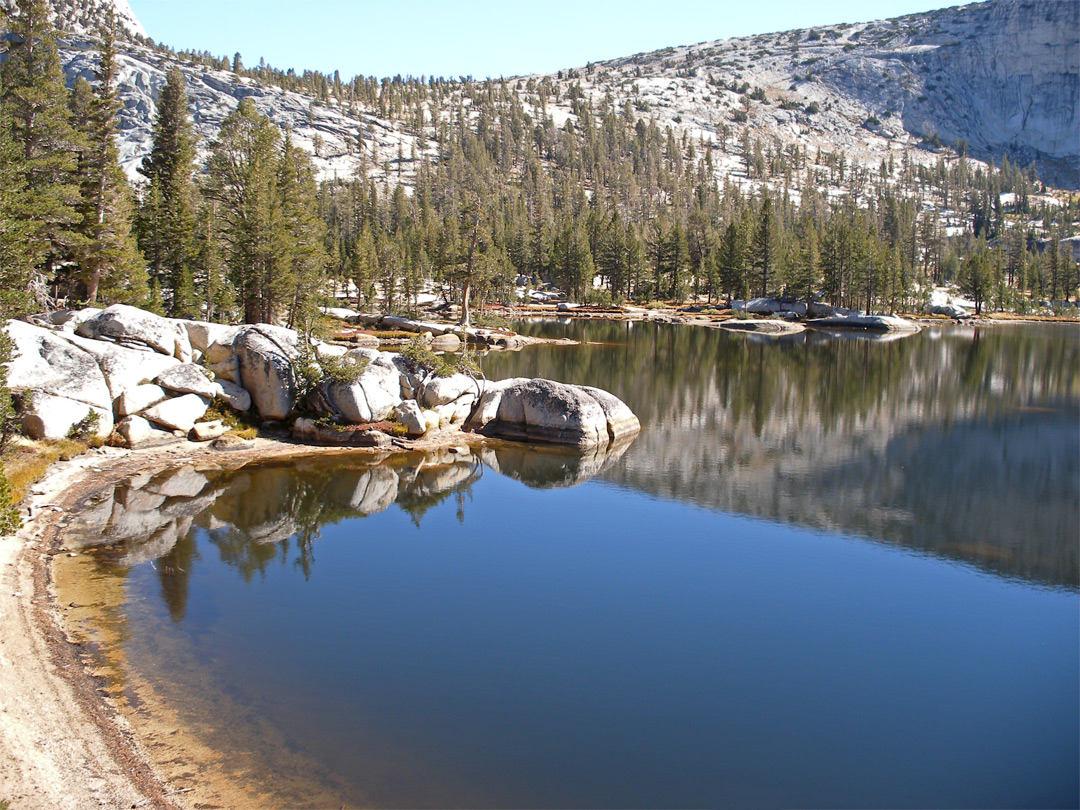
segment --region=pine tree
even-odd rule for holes
[[[99,289],[103,284],[109,300],[120,300],[135,304],[142,303],[148,294],[145,264],[131,231],[133,207],[129,187],[118,161],[118,151],[114,142],[115,118],[120,106],[116,91],[115,17],[110,11],[108,25],[104,32],[96,77],[98,84],[87,100],[82,100],[84,81],[80,79],[79,91],[74,94],[76,108],[86,105],[77,118],[82,124],[85,140],[80,161],[82,232],[83,240],[77,253],[81,277],[86,289],[85,297],[91,304],[97,301]]]
[[[208,167],[207,197],[218,204],[222,236],[226,247],[225,262],[246,323],[273,322],[278,309],[289,297],[287,232],[283,225],[282,208],[278,185],[280,160],[280,133],[268,119],[257,111],[250,99],[243,99],[236,110],[226,117],[212,149]]]
[[[38,242],[33,239],[35,226],[23,215],[29,208],[25,169],[23,165],[23,151],[12,137],[8,106],[0,97],[0,319],[17,317],[31,311],[33,300],[30,287],[36,267],[41,259]]]
[[[985,241],[980,240],[973,253],[963,263],[960,276],[961,291],[975,302],[975,314],[980,315],[993,285],[993,267]]]
[[[318,288],[324,277],[328,262],[324,241],[326,228],[324,222],[319,216],[314,168],[307,153],[292,145],[291,133],[287,131],[283,145],[279,172],[278,191],[281,198],[287,269],[290,301],[288,323],[293,327],[310,322],[316,313]]]
[[[766,195],[761,205],[759,212],[757,225],[755,229],[753,243],[753,264],[760,282],[760,297],[766,297],[769,291],[770,277],[775,260],[775,224],[773,219],[771,198]]]
[[[75,229],[81,218],[77,210],[79,191],[76,176],[79,137],[71,121],[67,91],[56,42],[56,32],[50,20],[50,9],[45,0],[21,0],[19,13],[11,18],[11,35],[3,68],[3,100],[10,116],[10,132],[23,153],[20,166],[25,192],[19,217],[33,225],[30,235],[31,249],[39,259],[38,271],[45,283],[51,283],[60,264],[66,261],[82,240]]]
[[[217,203],[211,200],[202,205],[196,224],[194,274],[193,283],[196,289],[202,291],[203,314],[208,322],[229,322],[235,315],[236,302],[232,287],[227,278],[221,248],[217,222]]]
[[[139,215],[139,245],[147,257],[152,278],[167,296],[169,313],[191,315],[197,312],[191,269],[195,251],[194,238],[195,225],[194,212],[195,191],[192,178],[195,169],[196,141],[190,119],[184,79],[179,67],[172,67],[159,94],[151,151],[138,171],[151,181]]]

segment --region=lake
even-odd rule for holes
[[[160,714],[204,748],[220,779],[248,783],[264,803],[293,806],[474,807],[1071,807],[1080,795],[1080,331],[1071,326],[947,327],[893,340],[814,332],[774,339],[695,327],[638,323],[537,321],[518,327],[529,334],[587,340],[583,346],[539,346],[483,358],[487,377],[538,376],[608,389],[638,413],[643,431],[630,446],[592,454],[497,443],[478,452],[410,454],[374,466],[355,454],[255,465],[234,471],[189,468],[140,477],[97,496],[70,536],[92,550],[72,563],[95,593],[95,607],[76,618],[113,690],[139,715]]]

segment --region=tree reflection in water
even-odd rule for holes
[[[292,564],[309,580],[315,560],[315,545],[323,526],[375,514],[397,505],[418,528],[427,512],[452,497],[456,500],[458,520],[464,523],[466,496],[488,467],[534,488],[568,487],[584,482],[619,459],[630,444],[584,451],[533,447],[493,441],[475,453],[464,448],[396,456],[379,463],[343,455],[300,458],[247,466],[234,471],[197,470],[193,466],[135,478],[87,498],[81,518],[68,532],[68,543],[99,547],[98,561],[108,569],[120,572],[140,562],[154,561],[163,598],[175,623],[185,619],[191,569],[199,558],[196,531],[204,531],[224,562],[237,570],[245,581],[265,575],[270,564]]]
[[[650,495],[822,530],[863,536],[972,563],[995,573],[1056,585],[1080,585],[1077,538],[1080,527],[1080,337],[1072,325],[956,327],[900,336],[818,331],[775,337],[665,324],[546,321],[517,326],[522,331],[549,337],[570,337],[590,343],[575,349],[539,346],[519,353],[490,353],[482,363],[489,379],[536,376],[605,388],[623,400],[640,418],[643,430],[623,462],[601,474],[605,480]]]

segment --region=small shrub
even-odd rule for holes
[[[401,354],[409,360],[412,365],[438,377],[447,377],[459,372],[476,377],[482,376],[482,372],[477,362],[470,356],[464,353],[439,355],[433,352],[418,335],[414,340],[402,348]]]
[[[353,358],[328,356],[319,360],[323,378],[339,384],[350,385],[358,381],[363,372],[369,366],[369,360],[365,358]]]
[[[0,466],[0,535],[10,535],[17,531],[22,525],[21,517],[15,501],[12,486]],[[0,802],[0,810],[5,810],[7,802]]]
[[[472,319],[473,325],[484,328],[499,329],[510,329],[510,321],[506,318],[500,315],[490,312],[477,312]]]
[[[585,293],[583,301],[586,305],[592,305],[610,307],[616,305],[615,298],[609,290],[600,288],[592,288]]]
[[[93,436],[95,439],[100,421],[100,414],[92,408],[83,419],[72,425],[67,434],[67,438],[70,439],[85,441]]]
[[[380,340],[411,339],[415,337],[415,333],[395,330],[359,330],[360,334],[370,335]]]

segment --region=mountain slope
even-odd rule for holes
[[[1034,161],[1044,180],[1067,189],[1080,186],[1080,123],[1077,112],[1080,84],[1079,4],[1071,0],[991,0],[981,3],[874,23],[841,25],[701,43],[608,61],[549,75],[508,80],[535,119],[550,115],[558,127],[575,118],[575,96],[598,102],[606,97],[697,141],[713,142],[717,179],[737,174],[743,162],[743,131],[769,144],[844,154],[849,161],[873,169],[891,156],[926,165],[936,162],[935,145],[965,142],[975,158],[1000,160],[1003,154],[1022,166]],[[92,22],[111,1],[133,37],[123,46],[121,87],[121,155],[130,176],[148,151],[157,93],[171,64],[179,64],[188,82],[195,123],[205,151],[226,114],[245,96],[280,126],[292,127],[296,142],[314,153],[321,177],[350,176],[365,162],[370,176],[390,182],[411,183],[414,158],[435,154],[434,125],[423,130],[375,114],[373,110],[290,92],[223,70],[183,60],[147,46],[140,24],[124,0],[53,0],[60,21],[70,33],[62,55],[70,79],[91,73],[94,62]],[[459,84],[449,98],[427,104],[428,121],[446,121],[451,107],[469,95]],[[545,81],[549,94],[541,104],[536,88]],[[357,135],[364,137],[364,153],[357,146]]]
[[[891,152],[913,149],[929,139],[950,145],[963,139],[975,157],[999,160],[1003,154],[1022,166],[1035,161],[1045,179],[1075,189],[1080,171],[1080,121],[1076,112],[1080,91],[1080,5],[1072,0],[994,0],[869,24],[839,25],[703,43],[594,64],[562,75],[564,87],[578,81],[587,96],[597,98],[609,93],[617,104],[630,101],[666,122],[712,139],[720,136],[725,126],[736,129],[745,94],[732,90],[746,85],[764,91],[764,99],[749,106],[746,123],[760,136],[847,153],[852,160],[871,165]]]

